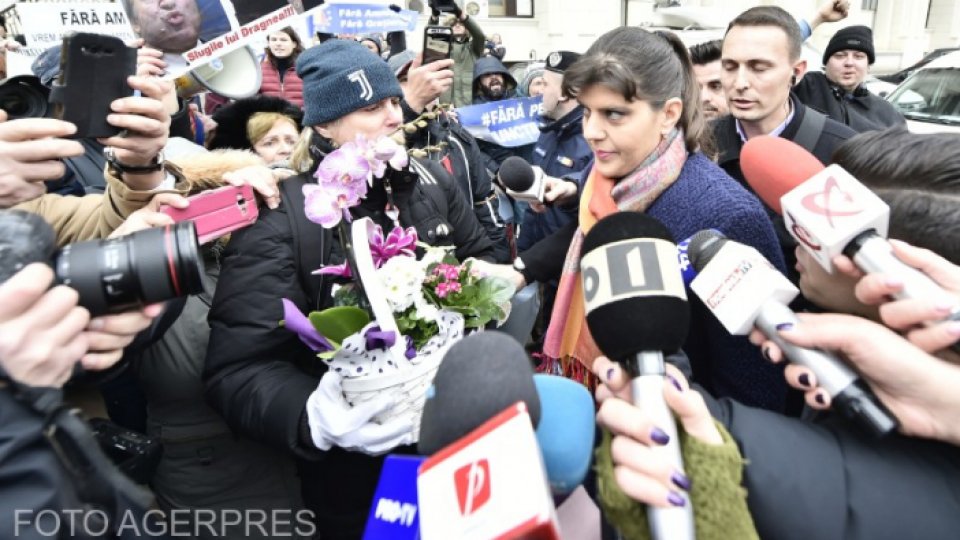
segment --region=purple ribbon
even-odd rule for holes
[[[335,349],[323,335],[319,333],[310,321],[297,307],[293,302],[283,297],[282,301],[284,310],[284,326],[289,330],[297,334],[300,340],[311,349],[316,352],[323,352]]]

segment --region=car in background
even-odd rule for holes
[[[920,133],[942,132],[946,131],[960,133],[960,51],[954,51],[938,58],[918,69],[893,91],[887,96],[887,100],[907,119],[908,128],[913,132]]]
[[[909,77],[912,73],[936,59],[941,57],[951,52],[960,51],[960,48],[939,48],[929,53],[916,63],[902,70],[891,74],[879,76],[878,79],[897,85],[901,83]]]
[[[882,98],[887,97],[898,85],[886,81],[872,75],[868,75],[866,79],[864,80],[863,85],[868,91]]]

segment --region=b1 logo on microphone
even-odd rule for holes
[[[614,242],[598,247],[581,258],[581,272],[585,304],[588,312],[601,306],[627,298],[650,296],[673,296],[686,299],[685,289],[677,261],[677,248],[672,242],[654,238],[641,238]]]
[[[889,209],[883,201],[838,165],[830,165],[780,198],[787,231],[829,272],[833,271],[832,260],[841,253],[852,238],[866,230],[873,229],[882,236],[886,237],[889,215]]]
[[[454,479],[459,507],[461,514],[467,516],[472,514],[482,507],[489,501],[491,493],[489,460],[484,458],[461,467],[454,472]]]

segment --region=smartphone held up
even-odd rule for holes
[[[433,62],[450,58],[452,46],[453,34],[452,27],[431,25],[425,28],[424,35],[423,57],[422,64],[426,65]]]
[[[107,115],[111,113],[111,103],[117,99],[133,95],[133,89],[128,85],[127,78],[136,73],[137,50],[127,46],[117,37],[88,33],[78,33],[63,38],[59,74],[52,87],[49,100],[54,106],[54,113],[57,118],[73,123],[78,128],[73,138],[105,138],[117,135],[122,131],[106,121]]]

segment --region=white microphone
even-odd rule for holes
[[[544,172],[538,167],[533,167],[520,157],[512,156],[504,160],[498,171],[498,180],[505,188],[508,195],[516,200],[542,203],[545,189]]]
[[[698,272],[690,287],[732,335],[746,335],[754,325],[769,339],[775,342],[791,362],[807,367],[815,374],[818,383],[831,397],[832,407],[879,437],[897,428],[897,420],[859,379],[858,375],[838,358],[824,351],[802,347],[789,343],[779,335],[778,328],[785,323],[798,324],[797,316],[786,306],[800,292],[754,248],[729,240],[717,231],[707,230],[696,234],[691,240],[688,252],[692,263]]]
[[[559,525],[541,454],[526,405],[522,401],[508,407],[473,431],[428,458],[420,467],[417,482],[420,516],[420,532],[422,540],[447,540],[453,538],[471,540],[536,538],[546,540],[560,540]]]
[[[893,274],[905,284],[895,298],[940,299],[951,296],[927,275],[899,260],[886,240],[888,232],[889,206],[840,166],[834,165],[824,168],[817,159],[799,145],[778,137],[758,137],[747,142],[741,154],[741,164],[747,181],[766,204],[782,213],[787,230],[808,253],[828,272],[834,273],[832,259],[841,254],[847,255],[864,272]],[[960,306],[945,319],[960,320]]]

